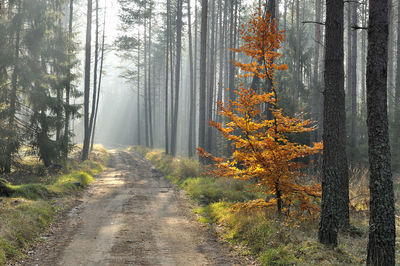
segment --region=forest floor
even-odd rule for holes
[[[254,263],[241,257],[226,243],[222,241],[206,226],[198,222],[185,195],[167,181],[151,164],[136,153],[124,151],[112,151],[109,168],[98,176],[86,191],[75,200],[75,206],[61,217],[58,222],[54,224],[50,234],[34,249],[26,253],[30,256],[14,265],[149,265],[250,265]]]

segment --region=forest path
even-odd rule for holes
[[[167,180],[156,171],[150,163],[135,153],[120,151],[112,151],[111,166],[97,178],[81,198],[81,204],[74,208],[67,214],[66,219],[44,245],[32,254],[30,261],[26,261],[26,265],[126,265],[243,265],[232,253],[226,244],[218,242],[214,234],[197,222],[187,203],[178,190],[171,186]]]

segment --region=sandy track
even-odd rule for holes
[[[218,242],[215,236],[208,229],[203,227],[196,221],[187,204],[187,200],[183,199],[178,191],[174,188],[153,168],[151,164],[135,153],[131,153],[120,151],[113,151],[111,167],[98,177],[81,199],[82,203],[70,211],[65,220],[43,246],[30,254],[31,258],[23,264],[28,265],[173,265],[243,265],[232,253],[227,245]]]

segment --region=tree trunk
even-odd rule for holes
[[[322,194],[321,211],[319,229],[319,241],[324,244],[332,246],[337,246],[337,236],[339,225],[349,225],[348,198],[348,173],[345,142],[346,138],[345,129],[345,118],[344,67],[343,34],[344,6],[343,1],[331,0],[326,0],[326,22],[325,80],[324,103],[324,120],[323,139],[324,143],[323,154],[322,179]]]
[[[170,35],[171,30],[170,15],[170,0],[167,0],[167,34],[166,39],[167,37],[166,44],[166,49],[165,53],[166,57],[165,74],[165,122],[165,152],[168,156],[169,152],[169,137],[168,110],[168,99],[169,71],[169,55]]]
[[[145,113],[145,139],[146,147],[149,147],[149,119],[148,100],[148,90],[147,88],[148,86],[147,81],[148,83],[147,76],[148,72],[147,71],[147,26],[147,21],[145,18],[144,25],[144,75],[144,93]]]
[[[97,87],[98,67],[99,47],[99,0],[95,0],[96,6],[96,17],[95,21],[96,25],[95,36],[95,52],[94,65],[93,90],[92,107],[90,119],[90,131],[91,137],[93,134],[94,119],[96,111],[97,93]],[[93,143],[93,141],[91,138],[91,143]],[[92,144],[91,147],[93,146]]]
[[[193,157],[193,137],[194,123],[191,121],[194,117],[194,109],[196,108],[194,100],[195,89],[194,84],[195,83],[194,76],[193,60],[192,37],[192,32],[191,11],[190,0],[187,1],[188,7],[188,20],[189,54],[189,59],[190,89],[190,103],[189,126],[188,147],[188,155],[189,157]]]
[[[295,57],[296,63],[296,74],[295,72],[296,77],[295,81],[296,81],[294,94],[293,98],[294,108],[295,106],[295,111],[297,111],[298,107],[299,92],[301,83],[301,75],[300,54],[300,11],[299,4],[300,0],[295,0],[296,2],[296,59]]]
[[[208,0],[202,0],[201,28],[201,36],[200,59],[200,91],[199,122],[199,146],[205,149],[205,140],[206,118],[205,114],[206,108],[206,73],[207,41],[207,32]]]
[[[395,265],[395,238],[396,234],[395,223],[393,182],[391,168],[391,158],[389,142],[387,104],[387,70],[388,48],[388,1],[369,1],[370,7],[369,17],[368,38],[367,79],[367,121],[368,131],[370,183],[370,226],[368,248],[367,265]]]
[[[87,9],[87,23],[86,36],[85,59],[85,68],[84,91],[84,140],[82,154],[82,162],[88,159],[89,152],[90,136],[91,132],[90,131],[89,117],[90,85],[90,77],[91,65],[90,67],[91,59],[91,41],[92,19],[92,0],[88,0]]]
[[[208,116],[207,118],[207,122],[213,121],[213,112],[214,96],[215,64],[215,60],[214,62],[215,56],[215,0],[211,0],[211,8],[210,13],[211,17],[210,40],[210,48],[209,59],[210,57],[209,66],[209,81],[207,97],[208,96],[207,112]],[[213,127],[208,125],[207,129],[207,142],[206,147],[207,151],[212,152]]]
[[[99,79],[97,91],[97,95],[95,112],[93,128],[92,129],[91,148],[90,150],[93,151],[96,129],[97,120],[99,105],[100,96],[103,72],[104,57],[105,47],[105,36],[106,16],[106,5],[104,8],[104,15],[102,39],[101,52],[100,64]]]
[[[152,94],[151,90],[152,84],[152,74],[151,76],[152,65],[151,56],[152,48],[152,6],[150,6],[149,27],[149,33],[148,38],[149,36],[148,57],[148,82],[147,86],[148,92],[148,116],[149,122],[148,120],[149,130],[149,143],[151,148],[153,148],[154,144],[153,137],[153,125],[152,104]]]
[[[176,141],[177,137],[178,117],[179,105],[180,77],[181,71],[181,63],[182,41],[182,12],[183,0],[178,0],[177,3],[177,31],[176,41],[177,45],[176,50],[176,56],[175,87],[175,96],[174,117],[172,127],[171,154],[176,157],[177,151],[177,145]]]
[[[357,30],[351,28],[352,26],[357,25],[358,19],[357,11],[358,3],[348,3],[353,6],[351,11],[352,20],[351,27],[350,27],[351,33],[351,72],[348,74],[351,74],[351,91],[348,92],[351,93],[351,121],[350,144],[350,164],[356,160],[357,152],[356,153],[357,145],[357,131],[356,133],[357,122],[356,124],[358,114],[357,109]]]
[[[393,171],[398,171],[400,167],[400,161],[399,163],[400,155],[400,134],[399,136],[400,130],[400,18],[397,23],[397,53],[396,57],[397,61],[395,90],[394,93],[394,112],[393,117],[394,115],[393,126],[393,145],[392,143],[393,151]],[[397,13],[399,19],[400,17],[400,5],[399,3]]]
[[[65,117],[64,138],[64,142],[63,146],[64,150],[64,157],[68,157],[69,147],[69,143],[70,131],[69,133],[70,117],[71,114],[70,109],[70,103],[71,81],[71,69],[69,69],[67,75],[66,94],[66,98]],[[68,32],[69,34],[69,38],[72,38],[73,26],[74,3],[72,0],[71,0],[70,1],[69,7],[70,7]]]
[[[319,93],[319,69],[320,47],[321,28],[320,24],[316,23],[315,26],[315,31],[314,36],[315,40],[314,55],[314,70],[313,77],[312,100],[312,104],[311,119],[314,121],[318,121]],[[321,0],[315,0],[316,12],[315,21],[320,23],[321,19]],[[312,131],[310,134],[310,145],[317,141],[317,131]],[[314,157],[315,160],[315,156]]]

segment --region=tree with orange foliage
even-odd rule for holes
[[[211,120],[210,125],[214,126],[227,139],[232,142],[234,153],[229,160],[218,158],[206,152],[200,147],[198,151],[199,155],[210,159],[216,163],[210,172],[212,175],[251,181],[267,195],[275,195],[269,200],[261,199],[244,204],[247,207],[267,207],[276,206],[278,213],[289,213],[289,207],[296,203],[301,211],[307,210],[314,214],[319,208],[313,199],[321,196],[321,188],[319,184],[304,184],[301,179],[302,175],[301,170],[308,166],[300,159],[320,152],[322,148],[322,143],[315,143],[312,147],[292,142],[288,136],[298,133],[310,132],[315,129],[313,122],[299,117],[294,118],[284,115],[283,110],[278,107],[278,99],[274,79],[275,70],[287,70],[287,65],[279,65],[275,63],[280,56],[278,51],[284,39],[284,32],[278,30],[276,21],[266,11],[263,15],[260,9],[254,15],[247,26],[242,26],[240,33],[244,43],[239,49],[232,49],[236,52],[245,54],[253,59],[253,63],[245,64],[238,62],[233,62],[246,73],[238,77],[258,77],[262,82],[265,88],[244,88],[243,84],[234,92],[238,95],[237,100],[231,102],[225,107],[219,102],[219,114],[228,121],[225,125]],[[271,117],[267,117],[262,109],[269,109]]]

